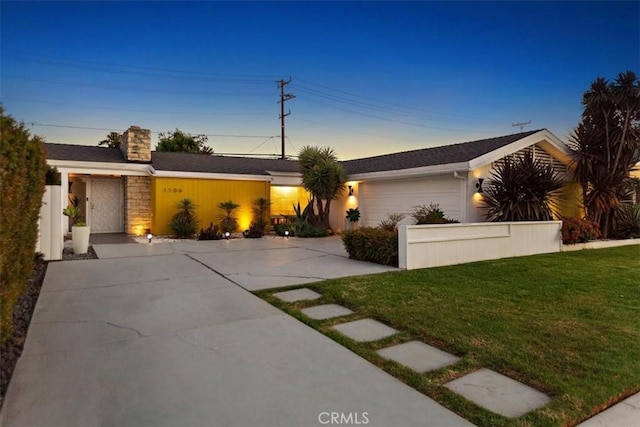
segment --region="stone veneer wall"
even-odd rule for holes
[[[127,234],[140,235],[146,233],[146,230],[151,228],[151,178],[144,176],[124,176],[125,196],[125,230]]]
[[[124,176],[125,198],[124,209],[125,207],[125,230],[127,234],[138,235],[144,234],[151,226],[151,177],[145,176]],[[151,161],[151,143],[150,130],[141,128],[137,126],[131,126],[121,137],[121,149],[127,161],[145,163]]]
[[[120,144],[121,149],[125,157],[128,161],[141,162],[151,162],[151,141],[150,130],[141,128],[137,126],[132,126],[122,134]]]

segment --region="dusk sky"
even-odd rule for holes
[[[521,130],[512,123],[532,121],[524,130],[546,128],[565,141],[580,119],[582,94],[598,75],[613,80],[620,72],[631,70],[640,73],[640,2],[120,2],[1,2],[1,101],[5,111],[50,142],[95,145],[111,130],[122,132],[131,125],[151,129],[154,147],[159,133],[178,129],[195,134],[208,134],[209,144],[218,153],[278,153],[280,144],[279,93],[275,80],[292,78],[285,90],[297,97],[287,102],[287,154],[296,154],[303,145],[331,146],[342,160],[516,133]]]

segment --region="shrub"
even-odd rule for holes
[[[190,199],[186,198],[178,202],[176,206],[180,210],[173,216],[169,225],[175,234],[177,238],[192,238],[196,232],[199,221],[195,212],[196,207]]]
[[[432,203],[431,202],[429,206],[423,205],[415,206],[414,209],[410,215],[414,220],[417,225],[426,224],[438,224],[455,223],[460,222],[446,217],[444,212],[440,209],[439,204]]]
[[[249,229],[242,233],[245,238],[262,238],[264,235],[264,227],[255,223],[251,222]]]
[[[572,217],[567,218],[563,218],[562,231],[563,244],[571,244],[582,243],[600,238],[601,234],[600,233],[599,225],[593,221]]]
[[[314,226],[307,221],[297,219],[292,225],[293,234],[297,237],[305,238],[310,237],[325,237],[329,234],[326,229]]]
[[[523,156],[510,156],[498,163],[491,175],[490,181],[483,195],[483,207],[487,209],[486,218],[490,221],[548,221],[553,219],[554,211],[558,197],[558,190],[562,187],[563,182],[550,163],[534,158],[531,152],[527,151]]]
[[[45,153],[42,141],[38,136],[32,136],[22,123],[18,123],[10,116],[6,115],[0,105],[0,281],[0,344],[10,337],[12,332],[12,317],[15,304],[23,293],[33,267],[35,248],[38,232],[38,221],[45,185],[46,166]]]
[[[254,219],[249,228],[245,233],[245,237],[258,238],[263,236],[269,225],[268,216],[268,212],[271,202],[263,197],[261,197],[254,200],[252,210],[254,217]]]
[[[360,228],[360,229],[345,231],[342,237],[343,243],[348,254],[349,258],[363,261],[374,262],[380,264],[394,266],[398,266],[398,236],[396,232],[379,228],[365,227]]]
[[[211,222],[209,227],[205,229],[201,229],[198,235],[198,240],[218,240],[222,239],[222,235],[219,230],[219,228],[217,225],[213,225]]]
[[[616,238],[640,238],[640,203],[633,204],[628,204],[622,208],[617,228],[615,234]]]
[[[230,233],[237,231],[238,227],[238,223],[237,218],[232,214],[240,205],[236,204],[230,200],[228,201],[219,203],[218,207],[226,212],[224,214],[219,216],[220,221],[220,228],[223,233],[229,232]]]
[[[294,234],[291,224],[287,224],[281,223],[279,224],[275,224],[273,227],[276,234],[280,236],[285,236],[285,231],[289,231],[289,236],[293,236]]]
[[[397,231],[398,226],[399,222],[405,218],[405,214],[396,213],[387,214],[387,217],[381,221],[378,227],[384,230],[391,231]]]
[[[358,208],[351,208],[346,211],[346,218],[350,221],[348,222],[354,223],[358,222],[361,216],[361,214]]]

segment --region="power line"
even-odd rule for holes
[[[73,81],[37,79],[33,79],[19,76],[4,75],[3,78],[51,84],[69,85],[72,86],[89,87],[101,89],[126,91],[137,92],[161,93],[179,95],[217,96],[239,96],[262,97],[271,97],[271,94],[239,93],[213,93],[195,92],[173,91],[162,90],[136,87],[116,86],[81,83]]]
[[[143,112],[149,113],[166,114],[204,115],[245,115],[249,116],[260,115],[268,116],[272,115],[268,113],[260,113],[254,112],[244,113],[222,112],[208,111],[210,112],[192,112],[176,111],[154,110],[138,109],[121,107],[99,106],[86,105],[66,103],[49,101],[33,100],[10,97],[5,97],[4,100],[12,100],[22,102],[37,103],[51,105],[55,105],[68,106],[86,109],[102,109],[122,111]]]
[[[33,122],[27,122],[32,126],[50,127],[59,128],[79,129],[86,130],[94,130],[119,132],[123,132],[127,129],[115,128],[104,128],[83,126],[73,125],[67,125],[53,124]],[[274,138],[277,136],[255,135],[247,135],[225,134],[211,134],[191,132],[184,132],[194,135],[203,135],[209,137],[216,137],[239,138]],[[166,133],[166,131],[149,131],[154,134]]]
[[[269,79],[282,77],[277,75],[266,75],[226,73],[197,72],[184,70],[163,68],[121,64],[116,63],[77,59],[41,54],[16,51],[4,49],[3,52],[3,57],[8,53],[16,55],[21,55],[49,59],[60,60],[74,62],[107,66],[114,67],[128,68],[140,70],[145,70],[166,72],[190,75],[211,76],[240,77],[260,78]],[[265,80],[265,82],[271,82],[271,80]]]

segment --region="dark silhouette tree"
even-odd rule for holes
[[[122,135],[117,132],[110,132],[105,139],[99,142],[98,145],[101,146],[106,146],[110,148],[120,148],[120,140],[121,136]]]
[[[582,188],[582,199],[586,217],[600,225],[603,238],[607,238],[616,228],[621,215],[626,205],[631,202],[632,197],[630,172],[640,159],[640,83],[635,73],[628,71],[620,74],[615,80],[610,82],[601,77],[597,78],[583,95],[582,102],[583,106],[582,121],[575,129],[570,139],[570,143],[575,155],[575,175]]]
[[[212,148],[206,145],[207,141],[207,135],[192,135],[176,129],[174,132],[159,133],[159,142],[156,147],[156,151],[173,152],[183,152],[197,154],[213,154],[214,152]]]

